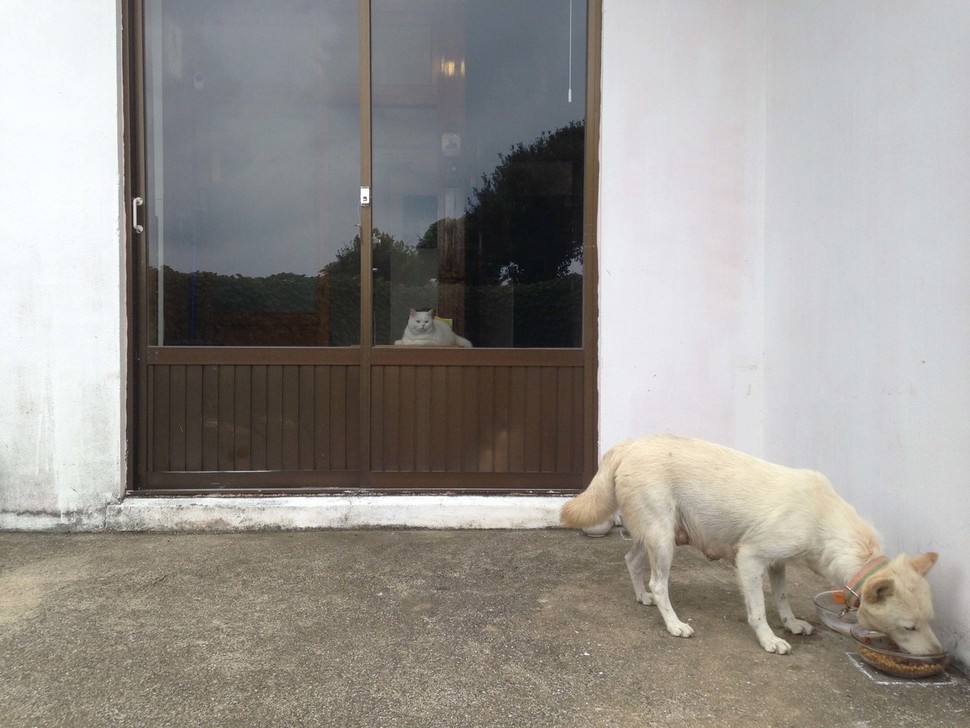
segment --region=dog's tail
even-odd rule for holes
[[[562,523],[567,527],[580,528],[590,527],[605,522],[615,514],[617,507],[614,482],[615,472],[620,460],[619,448],[613,448],[604,455],[597,472],[586,489],[579,495],[569,500],[562,506],[560,515]]]

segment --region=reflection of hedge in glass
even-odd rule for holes
[[[359,342],[359,278],[311,276],[287,273],[258,277],[219,274],[201,271],[190,273],[175,271],[166,266],[164,275],[165,297],[165,345],[220,346],[354,346]]]
[[[539,283],[498,286],[466,286],[466,328],[473,342],[481,341],[491,347],[520,348],[572,348],[581,346],[582,300],[582,278],[578,274]]]
[[[252,312],[280,313],[285,312],[311,312],[317,309],[316,292],[316,278],[292,273],[280,273],[260,278],[242,276],[238,274],[233,276],[214,276],[212,305],[214,310],[239,313]]]
[[[263,277],[229,276],[205,272],[187,273],[165,269],[165,345],[214,346],[350,346],[359,344],[359,277],[329,275],[316,277],[288,274]],[[577,347],[581,345],[582,278],[577,274],[532,284],[496,286],[463,286],[466,304],[465,332],[477,347]],[[407,321],[407,307],[436,307],[441,287],[430,282],[422,286],[405,286],[378,279],[374,284],[375,301],[406,301],[414,304],[374,305],[375,340],[382,343],[399,338]]]

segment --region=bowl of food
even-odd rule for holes
[[[914,655],[904,652],[886,634],[869,630],[857,624],[849,630],[852,638],[856,641],[860,658],[875,669],[894,676],[906,678],[923,678],[938,675],[944,671],[949,661],[947,654]]]
[[[818,618],[824,624],[831,629],[848,637],[851,627],[857,623],[857,616],[855,611],[847,611],[842,590],[821,591],[813,600]]]

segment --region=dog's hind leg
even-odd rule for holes
[[[769,579],[775,604],[779,615],[786,629],[793,634],[802,634],[809,635],[813,633],[812,625],[795,617],[790,605],[786,585],[785,562],[777,562],[768,567]]]
[[[672,563],[675,546],[674,536],[672,532],[662,538],[647,538],[647,553],[650,563],[651,575],[649,585],[649,590],[670,634],[680,637],[691,637],[694,633],[693,628],[679,619],[670,603],[668,587],[670,568]]]
[[[770,653],[787,654],[792,650],[790,644],[774,634],[767,622],[763,586],[764,573],[768,565],[763,558],[752,553],[743,546],[737,552],[736,562],[741,589],[745,599],[748,623],[754,630],[761,646]]]
[[[652,595],[646,586],[645,581],[647,570],[647,555],[645,547],[642,542],[637,541],[626,555],[625,559],[638,603],[646,605],[653,605],[654,601]]]

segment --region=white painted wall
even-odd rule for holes
[[[820,469],[882,534],[888,553],[938,550],[942,557],[930,576],[938,619],[966,665],[970,663],[970,583],[964,558],[970,551],[970,135],[970,4],[964,0],[855,0],[851,2],[804,1],[768,4],[766,298],[766,451],[771,458]]]
[[[931,575],[943,637],[970,664],[970,585],[959,555],[970,552],[970,363],[970,53],[970,3],[960,0],[922,3],[917,0],[792,1],[784,3],[605,0],[600,210],[601,284],[600,452],[622,439],[665,429],[700,435],[795,465],[817,468],[881,531],[888,553],[939,550],[942,559]]]
[[[104,506],[122,494],[123,410],[124,395],[122,335],[122,246],[119,224],[121,206],[118,11],[114,2],[68,0],[40,3],[29,0],[4,0],[0,5],[0,261],[3,280],[0,287],[0,400],[0,526],[36,527],[89,526],[104,517]]]
[[[757,452],[763,439],[762,303],[764,172],[764,8],[761,2],[688,0],[604,0],[601,133],[600,256],[600,452],[622,440],[662,431],[689,433]]]

